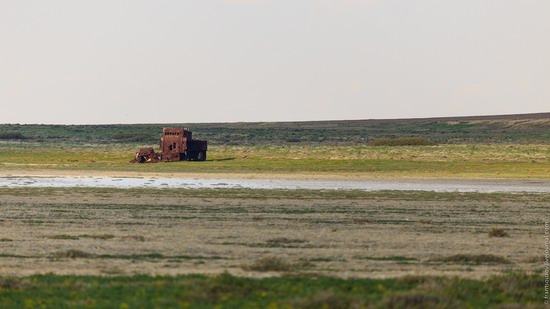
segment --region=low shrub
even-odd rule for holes
[[[504,229],[498,228],[492,228],[489,232],[489,237],[508,237],[510,236]]]
[[[19,140],[26,139],[26,138],[22,133],[18,132],[11,132],[7,131],[9,132],[0,132],[0,140]]]
[[[26,278],[20,278],[9,277],[5,278],[0,278],[0,292],[2,289],[9,290],[26,290],[34,288],[33,284]]]
[[[354,297],[350,295],[343,293],[336,293],[332,291],[322,291],[312,295],[308,295],[308,296],[295,299],[289,303],[290,307],[293,308],[313,309],[322,308],[365,308],[365,301],[359,297]]]
[[[301,142],[301,140],[297,138],[290,138],[285,140],[287,141],[285,142],[290,143],[297,143]]]
[[[60,235],[56,235],[48,236],[49,239],[53,239],[68,240],[77,240],[80,238],[77,236],[61,234]]]
[[[127,143],[134,142],[156,142],[157,138],[149,134],[141,133],[121,133],[117,134],[114,134],[112,138],[118,142],[129,142]]]
[[[107,240],[112,239],[116,236],[109,234],[103,234],[95,235],[85,234],[83,235],[79,235],[79,237],[84,238],[89,238],[99,240]]]
[[[308,241],[304,239],[293,239],[285,237],[277,237],[279,238],[275,238],[269,239],[268,238],[267,243],[276,244],[289,244],[304,243]]]
[[[92,257],[92,255],[86,252],[85,252],[78,250],[71,249],[71,250],[62,251],[54,253],[53,256],[55,258],[69,258],[73,259],[80,258],[87,258]]]
[[[403,292],[391,293],[387,296],[384,306],[386,308],[440,308],[448,307],[445,303],[439,296],[427,294],[424,292],[412,291]]]
[[[429,146],[437,144],[423,137],[407,136],[400,136],[402,137],[380,138],[376,138],[371,140],[367,145],[374,146]]]
[[[410,261],[414,261],[418,259],[412,257],[396,256],[382,256],[380,257],[364,257],[363,259],[367,260],[386,261],[395,261],[399,262]]]
[[[255,261],[255,262],[250,265],[242,267],[247,270],[262,272],[274,271],[279,272],[288,272],[295,271],[310,267],[313,265],[308,261],[290,262],[283,258],[277,257],[266,257]]]
[[[282,258],[276,257],[266,257],[253,262],[251,265],[243,267],[245,270],[260,271],[264,272],[269,271],[288,271],[292,270],[292,266],[289,262]]]
[[[511,262],[507,259],[503,257],[490,254],[482,254],[478,255],[470,254],[459,254],[435,259],[432,261],[447,262],[453,263],[474,264],[510,264]]]
[[[145,237],[144,236],[136,235],[129,235],[127,236],[122,236],[121,238],[122,240],[133,241],[141,241],[141,242],[145,241]]]

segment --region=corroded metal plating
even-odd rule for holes
[[[185,161],[206,161],[207,144],[206,140],[192,139],[192,132],[184,128],[164,128],[160,143],[160,152],[155,152],[153,147],[143,148],[138,151],[130,163],[155,163],[160,161],[164,162]]]

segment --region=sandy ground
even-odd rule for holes
[[[311,180],[345,180],[354,181],[378,179],[381,180],[390,180],[403,179],[420,182],[437,180],[440,181],[448,181],[470,183],[480,182],[497,183],[546,183],[550,185],[550,179],[540,178],[504,178],[500,177],[492,178],[485,177],[481,178],[447,177],[430,177],[408,176],[399,175],[397,176],[383,176],[365,173],[358,174],[342,173],[336,173],[332,174],[324,173],[259,173],[162,173],[148,172],[114,171],[77,170],[42,169],[0,169],[0,177],[115,177],[122,178],[127,177],[131,178],[140,177],[179,178],[223,179],[285,179],[292,180],[296,179]]]
[[[121,171],[65,170],[60,170],[50,169],[42,170],[38,169],[34,170],[0,170],[0,177],[29,177],[33,176],[42,177],[151,177],[174,178],[191,178],[214,179],[279,179],[309,179],[316,180],[335,179],[339,180],[354,179],[371,179],[376,177],[365,175],[340,175],[296,173],[290,174],[283,174],[271,173],[267,174],[249,173],[160,173],[148,172],[144,173],[140,172]]]
[[[483,178],[449,178],[441,177],[437,178],[429,177],[390,177],[386,176],[382,177],[365,174],[358,175],[320,174],[297,173],[289,174],[280,174],[226,173],[146,173],[119,171],[98,171],[68,170],[0,170],[0,178],[11,177],[94,177],[117,178],[184,179],[225,180],[244,180],[307,181],[363,182],[398,183],[420,185],[420,186],[434,184],[434,187],[443,187],[448,186],[450,191],[454,191],[454,186],[460,187],[463,186],[475,187],[477,185],[485,187],[495,186],[505,188],[501,191],[515,191],[513,187],[532,187],[532,190],[518,190],[522,191],[547,192],[550,190],[550,179],[529,179]],[[487,192],[494,191],[489,188]]]
[[[391,277],[409,275],[454,275],[476,278],[512,270],[538,271],[543,267],[543,240],[544,218],[548,218],[549,200],[547,195],[495,199],[494,195],[472,200],[437,199],[413,200],[409,198],[344,199],[321,199],[314,197],[257,198],[213,196],[190,196],[185,192],[167,196],[156,193],[119,190],[102,192],[65,189],[50,190],[9,191],[0,195],[0,275],[27,275],[41,273],[70,274],[172,274],[229,272],[236,275],[255,276],[270,276],[278,273],[249,270],[250,266],[265,257],[279,257],[293,266],[290,271],[302,273],[317,273],[342,277]],[[511,263],[469,264],[436,261],[457,254],[477,255],[490,254],[507,259]],[[510,237],[489,237],[488,232],[492,228],[503,228]],[[65,255],[75,249],[84,257],[70,258]]]

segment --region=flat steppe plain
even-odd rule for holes
[[[548,193],[449,193],[390,191],[374,192],[326,190],[229,190],[57,188],[0,188],[0,260],[0,275],[27,275],[39,273],[70,274],[171,274],[228,272],[248,276],[263,276],[298,271],[345,277],[393,277],[407,275],[456,275],[476,278],[511,270],[538,271],[542,266],[544,224],[550,205]],[[358,180],[368,179],[428,181],[495,182],[524,185],[530,181],[547,182],[550,178],[550,146],[542,144],[482,144],[380,147],[360,145],[212,146],[208,161],[149,164],[127,164],[138,145],[85,146],[9,142],[0,145],[0,176],[67,176],[160,177],[269,179]],[[256,263],[282,263],[284,267],[256,267]],[[504,234],[490,237],[491,229],[503,230]]]
[[[4,174],[32,172],[37,171],[91,173],[105,173],[113,175],[136,174],[202,174],[253,175],[257,177],[277,177],[281,175],[288,177],[346,177],[365,178],[380,177],[403,178],[527,178],[550,179],[550,146],[543,144],[490,144],[486,145],[474,144],[422,146],[394,146],[340,145],[227,146],[217,145],[210,146],[207,162],[191,162],[148,164],[129,164],[128,162],[139,148],[146,145],[120,145],[98,146],[38,144],[32,142],[16,143],[0,143],[0,172]]]
[[[306,273],[342,277],[362,277],[381,278],[411,275],[438,275],[480,278],[511,271],[536,272],[542,270],[544,259],[544,221],[550,205],[550,194],[538,193],[489,194],[394,191],[369,192],[350,191],[212,189],[158,189],[22,188],[16,189],[0,188],[0,276],[21,276],[46,273],[83,275],[182,274],[196,273],[211,274],[226,272],[241,276],[261,277],[289,273]]]
[[[545,222],[549,221],[550,197],[549,193],[472,193],[413,191],[193,189],[37,188],[5,188],[0,188],[0,307],[13,308],[135,307],[178,308],[242,307],[299,308],[446,308],[504,306],[508,308],[542,308]],[[542,114],[476,118],[323,122],[315,123],[193,124],[191,130],[211,142],[207,162],[133,165],[127,163],[138,148],[157,144],[161,125],[54,126],[48,125],[0,125],[4,137],[24,135],[23,141],[0,141],[0,177],[139,177],[225,179],[363,180],[484,183],[505,182],[511,186],[550,181],[549,115]],[[371,137],[402,136],[420,136],[440,144],[431,146],[368,146]]]

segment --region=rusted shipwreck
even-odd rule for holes
[[[160,152],[155,152],[153,147],[143,148],[138,151],[130,162],[131,163],[151,163],[164,162],[187,161],[206,161],[207,145],[207,140],[192,139],[192,132],[185,128],[163,128],[163,134],[160,140]]]

